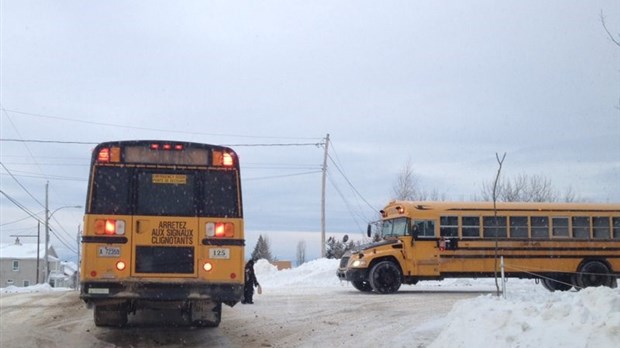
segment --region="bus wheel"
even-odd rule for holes
[[[393,262],[387,261],[381,261],[372,267],[369,274],[370,284],[373,290],[378,293],[385,294],[393,293],[397,291],[401,284],[401,278],[402,278],[400,270]]]
[[[221,302],[203,301],[192,301],[191,306],[190,315],[190,319],[193,325],[197,327],[216,327],[220,325],[221,319],[221,310],[222,306]]]
[[[603,286],[612,287],[616,284],[615,277],[604,263],[600,261],[586,261],[580,268],[576,277],[576,283],[581,288]]]
[[[562,276],[555,276],[548,278],[542,278],[541,281],[542,285],[548,290],[552,292],[557,291],[566,291],[570,290],[573,286],[570,277]]]
[[[121,304],[115,305],[96,305],[94,309],[94,321],[96,326],[107,327],[124,327],[127,323],[127,317],[128,313],[125,305]]]
[[[358,290],[362,292],[371,292],[373,289],[369,282],[364,280],[360,281],[353,281],[351,282],[354,287]]]

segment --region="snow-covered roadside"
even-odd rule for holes
[[[473,299],[459,301],[445,318],[422,324],[431,327],[442,326],[443,330],[431,346],[435,348],[446,347],[608,347],[620,347],[620,289],[601,288],[589,288],[582,291],[549,292],[541,285],[532,280],[509,279],[507,283],[507,299],[490,294],[479,296]],[[312,288],[343,287],[335,275],[338,264],[337,260],[318,259],[305,264],[295,269],[279,271],[264,260],[257,262],[255,269],[259,280],[264,288],[279,291],[290,291],[309,292]],[[455,291],[459,290],[472,291],[495,291],[494,279],[449,279],[443,281],[421,282],[414,286],[403,286],[401,290]],[[410,335],[405,333],[397,338],[404,347],[410,339]]]
[[[386,313],[376,310],[373,315],[402,316],[412,330],[394,329],[388,341],[393,346],[410,346],[417,336],[430,332],[429,339],[439,334],[430,346],[435,348],[448,347],[608,347],[620,347],[620,289],[594,288],[576,291],[550,293],[532,280],[509,279],[508,283],[507,300],[490,294],[481,295],[474,298],[458,301],[447,315],[427,316],[427,322],[413,322],[406,316],[421,309],[402,305],[403,311]],[[257,298],[257,306],[227,308],[228,313],[240,317],[247,313],[264,318],[277,318],[279,314],[270,312],[271,306],[260,306],[279,297],[284,302],[288,294],[295,296],[295,300],[316,301],[331,293],[337,294],[339,301],[333,302],[335,313],[342,312],[351,313],[349,297],[359,294],[350,284],[340,282],[335,275],[338,264],[337,260],[318,259],[293,269],[280,271],[262,259],[256,263],[255,270],[264,292],[264,299]],[[493,279],[450,279],[437,282],[421,282],[414,286],[403,286],[401,290],[405,296],[391,295],[368,295],[366,302],[381,305],[381,301],[392,302],[405,298],[412,299],[422,293],[429,301],[453,292],[494,293],[495,287]],[[33,292],[70,291],[66,288],[54,288],[44,285],[38,285],[25,288],[9,287],[0,290],[0,295]],[[361,332],[357,332],[350,342],[353,347],[371,339],[372,327],[363,326]],[[305,346],[310,345],[321,337],[305,337]],[[348,327],[334,325],[328,320],[328,326],[341,331]],[[312,335],[325,335],[326,330],[311,330]],[[365,321],[363,325],[382,320],[379,316]],[[355,310],[356,316],[362,315],[364,306],[358,306]],[[282,331],[286,329],[286,324],[279,324]],[[357,302],[365,297],[356,297]]]
[[[56,288],[52,287],[48,284],[39,284],[26,287],[21,287],[11,286],[4,288],[0,288],[0,294],[28,293],[46,292],[55,291],[70,291],[74,289],[68,288]]]

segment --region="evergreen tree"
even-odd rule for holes
[[[330,259],[334,258],[335,259],[340,259],[348,251],[359,249],[360,245],[359,241],[355,242],[351,240],[352,241],[345,242],[338,240],[332,236],[327,239],[326,244],[326,258]]]
[[[269,240],[267,236],[263,237],[261,234],[251,255],[251,258],[255,260],[264,259],[270,262],[274,261],[270,248],[270,244]]]

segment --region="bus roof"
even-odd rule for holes
[[[584,203],[560,203],[538,202],[497,202],[496,206],[498,210],[507,211],[552,211],[556,210],[561,211],[593,211],[620,212],[620,204]],[[494,210],[494,206],[493,202],[469,202],[429,201],[392,201],[383,209],[386,210],[390,208],[399,206],[403,208],[407,211],[423,210],[450,211],[456,212],[461,211],[483,211]]]

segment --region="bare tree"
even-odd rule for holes
[[[306,243],[304,240],[300,240],[297,245],[296,256],[297,264],[298,266],[303,264],[306,260]]]
[[[399,174],[393,189],[394,198],[398,200],[418,200],[420,195],[418,181],[414,173],[411,158],[409,158]]]
[[[409,158],[399,174],[395,183],[393,186],[393,198],[397,200],[415,200],[419,201],[432,200],[445,200],[445,195],[440,193],[435,189],[429,192],[420,188],[419,181],[413,169],[413,164],[411,158]]]
[[[512,202],[554,202],[559,200],[559,196],[558,191],[553,188],[551,180],[541,175],[533,175],[521,174],[516,177],[505,180],[498,178],[496,183],[490,182],[483,183],[481,195],[483,200],[490,201],[493,199],[493,189],[496,189],[496,197],[497,201]]]
[[[618,38],[614,37],[610,31],[608,29],[605,21],[605,17],[602,10],[601,10],[600,14],[600,18],[602,25],[610,40],[615,44],[620,47],[620,35],[618,35]]]

